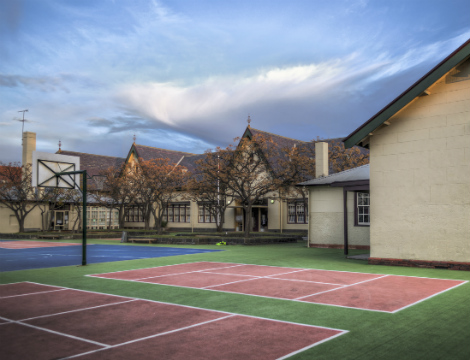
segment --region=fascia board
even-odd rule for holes
[[[360,141],[394,115],[437,81],[449,71],[470,55],[470,39],[466,44],[459,49],[444,60],[405,91],[369,120],[343,140],[345,147],[349,148],[360,143]]]

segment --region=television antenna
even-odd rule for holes
[[[22,143],[23,145],[23,141],[24,125],[25,121],[29,121],[27,120],[25,120],[24,116],[25,112],[28,112],[28,109],[24,109],[26,110],[17,111],[23,113],[23,117],[21,121],[21,119],[15,119],[18,121],[22,122]]]

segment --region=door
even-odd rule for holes
[[[252,208],[252,231],[254,232],[258,232],[259,230],[259,208]]]
[[[64,211],[55,211],[55,224],[54,229],[57,230],[62,230],[64,226]]]

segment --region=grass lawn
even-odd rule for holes
[[[345,259],[342,250],[306,248],[304,243],[255,246],[197,246],[198,249],[222,249],[226,251],[221,252],[96,264],[80,266],[18,271],[0,273],[0,283],[27,281],[172,303],[308,324],[349,330],[349,333],[293,356],[292,359],[451,359],[470,359],[470,282],[393,314],[290,301],[169,286],[86,277],[83,275],[200,261],[210,261],[349,271],[379,274],[389,274],[461,280],[470,280],[470,272],[430,269],[379,266],[369,265],[364,261]],[[118,241],[98,240],[89,243],[118,244]],[[352,254],[364,252],[352,250]],[[166,246],[162,245],[139,245],[144,246]]]

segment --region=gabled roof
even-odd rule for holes
[[[344,139],[345,147],[348,148],[357,145],[361,145],[363,140],[386,121],[407,105],[414,99],[421,94],[432,85],[453,68],[470,56],[470,38],[462,45],[411,86],[371,118]]]
[[[318,178],[311,180],[298,184],[300,186],[309,186],[328,185],[332,185],[336,183],[352,182],[363,181],[369,181],[370,175],[369,164],[361,166],[340,172],[324,177]]]
[[[170,163],[176,164],[181,160],[183,156],[191,156],[196,154],[178,151],[163,149],[149,146],[134,144],[132,146],[135,150],[137,154],[138,158],[142,158],[143,160],[160,159],[169,159]]]
[[[112,166],[117,168],[123,164],[125,160],[124,158],[92,154],[83,153],[70,151],[66,151],[62,150],[59,154],[63,155],[76,156],[80,158],[80,164],[81,170],[86,170],[88,175],[91,176],[99,175],[101,171],[105,170]]]
[[[250,139],[256,135],[260,135],[272,139],[274,143],[280,151],[279,150],[279,155],[281,158],[286,155],[282,151],[282,150],[296,146],[301,153],[306,153],[310,156],[315,156],[315,142],[327,142],[330,147],[340,144],[344,140],[341,138],[321,139],[309,141],[303,141],[295,139],[285,137],[267,132],[252,128],[253,127],[248,126],[245,131],[243,137],[247,137]],[[369,150],[364,148],[358,147],[360,152],[364,155],[368,154]],[[330,163],[329,173],[333,173],[334,171],[332,164]],[[275,164],[270,164],[273,170],[275,170]]]
[[[189,171],[193,173],[195,172],[197,164],[196,163],[197,161],[206,157],[206,154],[197,154],[199,155],[195,155],[185,156],[182,160],[179,165],[185,168]]]
[[[307,142],[290,138],[267,132],[252,128],[251,126],[248,126],[245,131],[243,135],[243,137],[249,137],[250,139],[254,136],[258,135],[259,136],[269,137],[273,139],[274,143],[276,143],[280,148],[293,147],[294,145],[298,146],[301,144],[306,144]]]

